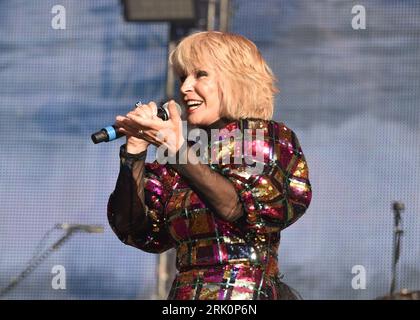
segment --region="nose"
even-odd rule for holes
[[[188,76],[184,81],[181,87],[180,86],[180,90],[184,95],[188,92],[189,92],[193,91],[194,85],[194,77],[192,76]]]

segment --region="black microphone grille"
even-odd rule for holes
[[[165,121],[169,119],[169,101],[165,103],[159,108],[158,109],[158,117]],[[178,113],[181,117],[182,113],[182,109],[180,105],[176,102],[175,103]]]
[[[394,201],[393,204],[393,210],[398,211],[402,211],[406,208],[405,207],[404,203],[398,201]]]

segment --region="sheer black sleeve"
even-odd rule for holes
[[[175,164],[171,164],[172,168],[178,172],[188,183],[191,188],[206,204],[214,212],[221,218],[228,221],[234,221],[241,217],[243,213],[243,207],[233,184],[225,177],[221,174],[215,171],[207,164],[201,163],[194,150],[186,143],[178,151],[177,158],[181,160]]]
[[[166,229],[164,217],[164,204],[166,200],[166,196],[159,177],[152,171],[145,170],[145,165],[146,151],[136,155],[130,154],[126,152],[125,145],[120,148],[120,170],[115,189],[110,196],[108,204],[108,218],[110,225],[115,233],[122,242],[148,252],[158,253],[170,249],[173,245]]]

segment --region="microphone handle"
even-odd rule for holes
[[[117,131],[117,127],[113,125],[112,126],[108,126],[95,133],[91,135],[91,138],[94,144],[97,144],[103,142],[107,142],[112,141],[121,137],[125,135],[124,134],[120,132]]]
[[[125,135],[117,130],[117,127],[113,125],[106,127],[95,133],[91,135],[91,138],[94,144],[97,144],[103,142],[109,142],[117,139]],[[157,110],[157,117],[158,117],[166,122],[169,118],[169,111],[167,111],[168,105],[168,103],[165,103],[162,107],[158,107]],[[181,109],[178,105],[178,111]]]

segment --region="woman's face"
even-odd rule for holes
[[[220,118],[221,92],[219,85],[218,76],[214,68],[208,64],[202,64],[191,73],[180,77],[182,84],[180,90],[182,94],[184,104],[186,111],[187,121],[191,124],[197,126],[207,126],[214,122]]]

